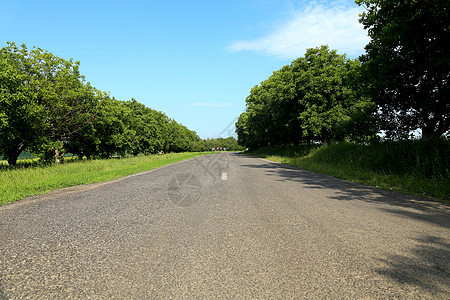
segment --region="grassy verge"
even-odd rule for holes
[[[449,143],[445,141],[415,141],[413,142],[385,143],[367,146],[343,143],[321,146],[294,146],[262,148],[247,154],[302,168],[348,180],[379,187],[383,189],[396,191],[401,193],[437,199],[450,204],[450,181],[448,177],[450,158]]]
[[[55,164],[48,166],[36,166],[25,168],[10,169],[0,170],[0,205],[11,203],[28,196],[43,194],[53,190],[78,185],[99,182],[104,182],[129,175],[154,169],[159,167],[205,154],[211,154],[212,152],[195,152],[191,153],[176,153],[119,159],[97,160],[87,160],[73,161],[69,163],[59,164]]]

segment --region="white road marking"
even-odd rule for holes
[[[223,172],[221,178],[221,180],[227,180],[227,173],[225,172]]]

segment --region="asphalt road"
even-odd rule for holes
[[[112,182],[72,188],[37,197],[28,198],[0,208],[0,298],[13,299],[31,298],[128,299],[211,299],[216,298],[261,299],[358,299],[396,298],[411,299],[421,298],[450,299],[450,215],[448,207],[435,204],[275,163],[236,154],[223,153],[210,156],[204,156]]]

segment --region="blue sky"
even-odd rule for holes
[[[368,41],[367,33],[358,22],[358,15],[363,9],[350,0],[321,1],[267,0],[223,0],[205,1],[195,0],[135,1],[98,1],[94,0],[56,1],[0,0],[0,45],[5,46],[7,41],[39,47],[66,59],[72,58],[81,62],[81,72],[93,86],[121,100],[136,99],[147,106],[164,112],[170,117],[196,131],[203,138],[234,135],[234,121],[245,108],[245,100],[251,88],[269,77],[272,73],[296,58],[304,55],[306,49],[326,44],[351,58],[355,58],[362,54]]]

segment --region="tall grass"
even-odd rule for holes
[[[31,163],[31,167],[27,167],[7,168],[0,171],[0,205],[10,203],[28,196],[46,193],[53,190],[71,186],[107,181],[133,174],[150,170],[165,165],[206,154],[211,154],[208,152],[197,152],[195,153],[175,153],[118,159],[86,160],[73,160],[69,163],[59,164],[55,164],[44,166]]]
[[[445,140],[438,139],[423,141],[406,141],[379,143],[371,145],[361,145],[349,143],[342,143],[320,146],[310,146],[304,145],[296,147],[292,146],[263,148],[248,154],[250,154],[291,165],[338,177],[409,194],[442,199],[449,203],[450,197],[450,182],[449,178],[450,160],[450,143]]]

